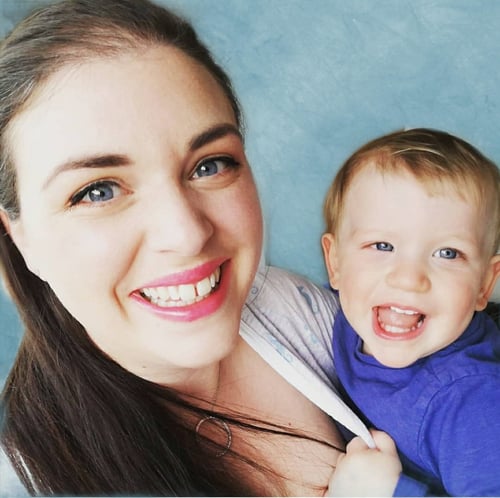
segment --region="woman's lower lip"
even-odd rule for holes
[[[220,281],[217,287],[206,297],[200,301],[188,305],[182,306],[161,307],[147,300],[143,297],[139,295],[133,294],[131,296],[136,302],[157,316],[166,320],[181,322],[190,322],[210,315],[219,309],[224,302],[228,292],[230,280],[230,262],[225,262],[221,267],[221,272]]]
[[[422,325],[414,330],[408,332],[402,333],[397,333],[389,332],[383,329],[380,325],[378,319],[378,311],[376,307],[372,311],[372,327],[375,335],[381,338],[386,340],[397,341],[405,341],[414,339],[422,334],[426,326],[426,319]]]

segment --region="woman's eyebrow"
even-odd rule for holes
[[[94,168],[101,168],[121,166],[126,166],[131,164],[131,160],[125,155],[113,154],[107,154],[103,155],[97,155],[74,160],[67,161],[56,167],[43,184],[43,189],[46,189],[49,185],[57,176],[63,172],[79,169]],[[189,149],[193,151],[202,147],[207,144],[227,135],[235,135],[242,140],[242,136],[238,128],[234,124],[224,123],[225,124],[216,125],[204,131],[192,139],[189,143]]]
[[[46,189],[49,185],[60,173],[77,169],[94,168],[101,168],[121,166],[126,166],[131,164],[130,160],[127,156],[115,154],[106,154],[104,155],[97,155],[74,160],[67,161],[56,167],[43,184],[43,189]]]
[[[228,123],[219,124],[207,129],[192,139],[189,144],[189,149],[193,151],[200,148],[209,143],[214,141],[227,135],[236,135],[242,141],[242,136],[240,131],[235,125]]]

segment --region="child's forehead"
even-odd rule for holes
[[[358,165],[352,176],[345,192],[344,205],[346,200],[351,206],[356,202],[358,188],[361,184],[363,189],[377,188],[377,178],[387,184],[386,180],[394,179],[412,182],[426,193],[429,198],[437,198],[442,197],[457,201],[461,204],[466,203],[474,209],[478,226],[485,226],[492,234],[496,233],[492,223],[495,209],[491,201],[474,181],[462,181],[443,175],[419,175],[401,159],[395,159],[390,166],[377,160],[368,160]],[[390,187],[398,188],[398,181]],[[351,200],[347,201],[348,196]]]
[[[456,240],[469,241],[469,245],[483,246],[488,229],[490,217],[482,205],[463,198],[462,192],[450,183],[438,184],[436,188],[431,190],[410,172],[404,171],[393,172],[381,171],[374,166],[367,165],[355,178],[346,198],[338,227],[344,235],[349,234],[358,237],[385,233],[395,237],[402,237],[415,243],[445,238]]]
[[[367,176],[385,178],[397,178],[417,183],[426,191],[429,196],[449,196],[481,204],[481,200],[478,196],[479,192],[479,188],[472,178],[466,179],[462,177],[455,177],[449,174],[445,174],[437,168],[433,171],[431,167],[419,168],[414,165],[410,165],[401,157],[385,155],[375,154],[358,163],[357,167],[353,169],[350,181],[347,190],[360,179]]]

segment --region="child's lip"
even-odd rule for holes
[[[390,303],[373,307],[373,327],[376,335],[386,339],[395,340],[406,340],[415,338],[422,333],[426,322],[426,314],[422,313],[421,310],[408,306]]]

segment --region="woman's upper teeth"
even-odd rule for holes
[[[147,298],[153,302],[164,301],[177,301],[192,302],[198,297],[203,297],[209,294],[219,281],[220,279],[220,267],[218,267],[212,274],[199,281],[194,283],[168,286],[155,287],[145,288],[141,289],[141,293]]]

